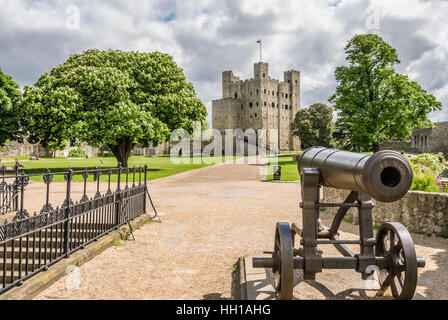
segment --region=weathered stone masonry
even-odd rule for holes
[[[444,237],[448,237],[448,194],[444,193],[434,193],[419,191],[409,191],[403,198],[395,202],[389,203],[374,201],[375,205],[373,212],[373,219],[375,223],[380,224],[386,222],[399,222],[406,226],[410,232],[426,234],[432,234]],[[325,187],[323,189],[323,202],[343,202],[350,191]],[[352,217],[355,222],[358,218],[357,211],[353,208],[348,211],[347,216]],[[329,212],[333,214],[337,212],[337,208],[328,208]]]
[[[300,107],[300,71],[292,70],[284,72],[284,82],[270,78],[268,72],[268,64],[263,62],[254,63],[254,77],[246,80],[241,80],[230,71],[224,71],[222,74],[222,99],[212,101],[212,120],[213,128],[220,130],[222,134],[228,129],[239,129],[246,130],[251,128],[255,130],[263,129],[267,129],[267,135],[265,143],[269,148],[269,129],[278,129],[278,146],[280,150],[300,150],[300,142],[298,137],[292,136],[290,132],[290,124]]]

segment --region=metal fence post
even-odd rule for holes
[[[144,170],[144,184],[143,201],[143,213],[146,213],[146,201],[147,183],[147,171],[148,167],[145,163]]]
[[[66,220],[64,224],[64,247],[66,255],[66,258],[70,257],[70,231],[71,233],[69,220],[70,218],[70,207],[72,203],[71,196],[71,183],[73,176],[73,171],[70,167],[64,176],[64,177],[67,182],[66,191],[66,199],[64,202],[63,207],[65,207],[65,216]]]
[[[13,205],[14,211],[18,211],[18,182],[19,164],[18,162],[17,159],[14,167],[15,173],[15,181],[13,195]]]
[[[122,165],[119,161],[118,166],[118,175],[116,201],[116,226],[118,227],[120,223],[121,209],[121,203],[122,199],[121,194],[121,177],[122,169]]]

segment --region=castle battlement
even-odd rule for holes
[[[265,62],[259,62],[254,64],[254,77],[249,79],[241,80],[230,70],[222,72],[222,98],[217,100],[212,100],[212,127],[224,133],[225,129],[241,129],[245,130],[251,128],[255,130],[262,129],[278,129],[278,143],[280,150],[300,150],[300,143],[298,138],[291,135],[290,130],[290,124],[293,120],[295,115],[300,108],[300,71],[294,70],[285,71],[283,81],[272,79],[269,75],[269,65]]]

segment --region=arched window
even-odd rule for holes
[[[298,82],[299,81],[295,80],[295,84],[298,84]]]
[[[255,113],[255,119],[257,117],[257,113]]]
[[[288,98],[288,94],[285,94],[285,98]]]
[[[250,95],[252,95],[252,91],[250,91]]]
[[[267,106],[267,102],[265,100],[264,105],[265,106]]]
[[[285,109],[287,110],[288,109],[288,105],[285,105]]]
[[[272,96],[275,96],[275,92],[273,90],[272,92]]]
[[[251,109],[253,105],[252,106],[252,101],[249,105]]]
[[[265,78],[265,73],[263,73],[263,78]]]
[[[264,89],[264,94],[266,94],[266,89]]]
[[[243,103],[242,105],[241,103],[241,109],[245,108],[244,107]]]
[[[235,98],[239,97],[238,96],[237,92],[236,94],[235,92]]]
[[[259,90],[257,88],[256,91],[257,95],[259,92]]]
[[[257,101],[256,104],[257,108],[259,105],[259,103]]]
[[[272,103],[272,108],[275,108],[275,103]]]

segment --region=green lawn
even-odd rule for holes
[[[168,176],[190,170],[208,166],[228,160],[235,158],[233,157],[211,157],[199,159],[197,158],[182,158],[190,163],[174,164],[169,157],[154,157],[134,156],[129,159],[129,167],[148,165],[148,180],[151,180]],[[69,159],[65,158],[61,159],[47,158],[36,161],[21,161],[24,166],[24,170],[26,174],[34,174],[46,172],[47,167],[52,172],[65,172],[69,166],[74,170],[93,169],[96,167],[103,168],[109,168],[118,166],[115,158],[111,157],[104,158],[74,159]],[[63,175],[55,175],[53,181],[64,181]],[[83,181],[82,176],[78,174],[74,176],[73,181]],[[1,162],[0,165],[13,166],[15,162]],[[30,178],[34,181],[42,181],[42,176]],[[107,174],[103,174],[100,181],[107,181]],[[111,176],[111,181],[117,181],[117,174]],[[90,174],[88,181],[93,181],[93,174]],[[132,174],[131,170],[129,179],[131,182]],[[138,170],[135,177],[138,182]],[[122,174],[122,182],[125,178],[125,174]]]
[[[283,155],[278,157],[278,163],[277,165],[281,166],[281,181],[294,181],[299,180],[299,176],[297,168],[297,162],[293,160],[293,155]],[[273,178],[273,166],[271,161],[268,166],[268,170],[266,179],[268,180],[272,180]]]

